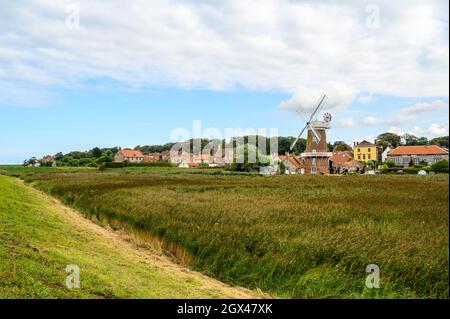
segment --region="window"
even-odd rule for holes
[[[359,148],[358,147],[357,152],[361,152],[361,149]]]
[[[371,148],[368,148],[368,152],[371,152]]]
[[[363,160],[367,159],[366,158],[366,155],[364,153],[363,155]]]
[[[371,157],[371,154],[368,154],[368,158],[370,161]],[[370,149],[369,150],[370,152]]]
[[[361,156],[362,155],[358,154],[358,159],[361,160]]]

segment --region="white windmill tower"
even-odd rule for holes
[[[305,152],[300,155],[301,159],[305,166],[305,172],[308,173],[315,174],[319,173],[326,174],[329,172],[329,158],[333,155],[328,150],[326,135],[327,130],[331,128],[330,124],[332,117],[330,113],[324,113],[321,121],[316,119],[316,116],[327,100],[327,95],[322,94],[317,104],[306,123],[305,127],[303,128],[298,136],[292,144],[290,150],[292,151],[301,136],[306,129],[308,130],[307,140]]]

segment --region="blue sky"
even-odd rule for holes
[[[108,146],[133,147],[137,145],[167,143],[174,128],[183,127],[191,131],[194,120],[201,120],[203,128],[213,127],[223,132],[226,128],[277,128],[281,136],[296,135],[305,122],[293,111],[299,108],[307,114],[322,91],[330,97],[325,109],[333,114],[332,128],[329,132],[329,141],[343,140],[349,143],[363,139],[372,139],[381,132],[389,131],[432,137],[448,135],[448,1],[412,1],[408,7],[381,0],[375,9],[357,0],[338,5],[325,1],[264,1],[260,4],[244,1],[225,1],[218,3],[182,1],[133,1],[128,6],[120,1],[85,1],[56,3],[42,0],[9,3],[0,13],[0,159],[0,163],[18,163],[29,157]],[[255,16],[246,15],[249,10],[257,12]]]

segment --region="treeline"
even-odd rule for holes
[[[38,163],[42,166],[51,166],[56,164],[58,166],[79,166],[96,167],[106,163],[113,162],[115,154],[122,148],[118,147],[103,148],[96,147],[87,151],[73,151],[66,154],[60,152],[52,156],[52,160],[38,159],[34,157],[24,161],[24,165],[34,165]],[[278,154],[282,155],[290,151],[290,147],[296,138],[291,136],[285,137],[282,136],[269,138],[269,137],[249,135],[251,136],[235,137],[228,141],[222,140],[196,139],[191,139],[182,143],[184,149],[189,149],[194,154],[200,154],[203,149],[207,146],[215,150],[220,144],[223,149],[232,147],[235,148],[244,140],[244,145],[260,145],[265,141],[266,155],[271,153],[270,146],[273,141],[278,140]],[[402,136],[392,133],[387,132],[377,136],[375,143],[384,149],[388,146],[392,148],[402,145],[438,145],[442,147],[449,147],[449,137],[446,136],[429,139],[408,134]],[[162,145],[146,145],[142,146],[138,145],[133,149],[146,153],[162,152],[171,150],[175,143],[167,143]],[[336,141],[333,143],[328,143],[328,151],[339,151],[352,150],[352,146],[347,144],[343,141]],[[299,154],[305,151],[306,147],[306,139],[300,138],[294,147],[292,153]],[[200,149],[195,149],[193,145],[200,145]]]
[[[280,136],[271,138],[257,135],[247,135],[249,136],[235,137],[229,140],[230,141],[215,139],[190,139],[180,144],[185,149],[190,149],[191,153],[199,155],[205,147],[209,146],[210,148],[215,149],[221,144],[222,149],[233,147],[236,148],[240,142],[241,144],[243,139],[245,145],[260,145],[265,142],[266,154],[270,154],[270,146],[272,141],[278,139],[278,152],[280,155],[289,152],[291,146],[295,139],[293,136],[285,137]],[[138,145],[133,149],[138,150],[144,153],[148,153],[170,151],[175,144],[176,143],[167,143],[163,145],[148,145],[142,146]],[[300,138],[294,147],[293,152],[299,154],[305,151],[306,145],[306,139]],[[199,149],[194,148],[195,145],[200,145]],[[333,144],[329,144],[329,148],[333,148]]]
[[[399,146],[407,146],[430,145],[436,145],[448,148],[449,146],[449,136],[444,136],[431,139],[424,137],[417,137],[411,134],[398,135],[398,134],[388,132],[378,135],[376,139],[376,144],[383,147],[384,150],[388,146],[392,148],[395,148]]]
[[[46,156],[39,160],[34,157],[24,161],[24,166],[33,165],[39,163],[40,166],[52,166],[56,164],[58,166],[65,166],[76,167],[80,166],[89,167],[96,167],[102,164],[102,163],[113,162],[114,155],[119,151],[120,147],[104,148],[94,147],[93,149],[86,151],[74,151],[64,154],[60,151],[49,158]]]

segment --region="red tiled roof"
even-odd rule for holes
[[[125,157],[132,157],[143,158],[144,156],[140,151],[134,150],[120,150],[119,152]]]
[[[428,145],[426,146],[400,146],[396,148],[388,153],[388,156],[415,155],[448,155],[448,151],[447,151],[440,147],[436,145]]]
[[[339,151],[335,153],[330,157],[330,161],[331,161],[336,164],[342,164],[351,160],[352,160],[353,157],[351,152],[349,151]]]
[[[296,169],[303,168],[305,168],[305,164],[304,166],[295,156],[285,156],[281,155],[283,156],[279,156],[279,160],[281,161],[285,161],[288,160],[294,165]]]
[[[361,165],[359,161],[355,160],[351,160],[349,161],[344,163],[343,166],[344,166],[348,168],[356,168],[361,167]]]

